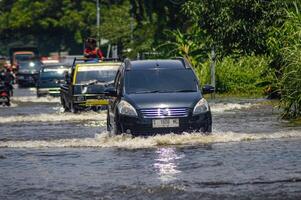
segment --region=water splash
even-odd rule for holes
[[[60,99],[55,97],[48,96],[44,97],[40,97],[38,98],[34,96],[14,96],[13,98],[12,96],[12,101],[16,102],[29,103],[59,103],[60,101]]]
[[[211,110],[212,112],[217,113],[222,113],[226,111],[235,110],[246,109],[250,108],[254,106],[256,106],[256,104],[246,103],[241,104],[237,103],[212,103],[214,104],[210,104]]]
[[[263,140],[277,139],[288,138],[301,138],[301,131],[296,131],[279,132],[275,133],[257,134],[252,134],[229,132],[216,132],[210,135],[205,135],[198,133],[194,133],[190,134],[184,133],[180,135],[174,134],[160,135],[149,137],[133,137],[127,134],[110,137],[108,133],[104,133],[98,134],[94,138],[74,139],[68,139],[52,140],[48,141],[44,140],[30,141],[0,141],[0,148],[66,148],[75,147],[84,148],[82,147],[105,148],[112,147],[133,149],[146,148],[154,148],[162,146],[181,145],[200,145],[204,144],[225,143],[246,141]]]
[[[60,113],[44,114],[28,115],[10,116],[4,117],[0,117],[0,124],[12,123],[23,122],[50,122],[71,121],[78,121],[97,120],[101,121],[106,119],[106,113],[102,112],[102,113],[91,112],[88,112],[79,114],[65,113]]]

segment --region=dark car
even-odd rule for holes
[[[126,133],[136,135],[149,135],[172,132],[177,133],[197,131],[208,132],[212,132],[212,121],[210,108],[207,102],[203,97],[202,92],[199,87],[199,82],[194,72],[188,62],[182,58],[177,59],[157,60],[125,61],[118,71],[115,80],[115,84],[114,88],[107,89],[107,96],[115,97],[110,101],[107,118],[107,130],[114,134]],[[205,86],[203,92],[208,93],[212,92],[214,88],[209,86]]]
[[[19,67],[16,75],[17,79],[17,82],[19,86],[24,87],[28,86],[28,87],[32,86],[36,86],[36,84],[38,76],[39,71],[43,65],[40,60],[36,59],[31,59],[27,60],[24,60],[19,62],[18,64]]]
[[[66,79],[66,83],[61,85],[60,93],[61,95],[61,103],[65,110],[66,111],[76,112],[80,110],[91,109],[97,110],[103,107],[107,108],[108,102],[107,98],[104,93],[105,87],[106,87],[113,83],[116,73],[121,63],[113,61],[103,61],[93,60],[81,61],[77,62],[76,59],[71,69],[71,73],[67,75]]]
[[[36,86],[37,88],[37,97],[46,96],[46,95],[55,96],[60,96],[60,84],[64,81],[65,77],[65,74],[70,68],[71,67],[58,63],[54,64],[46,64],[40,69],[38,78]]]

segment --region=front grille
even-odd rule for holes
[[[175,117],[187,117],[189,114],[189,108],[156,108],[154,109],[144,109],[140,110],[144,118],[158,118]]]

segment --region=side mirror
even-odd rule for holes
[[[117,92],[116,88],[110,87],[108,88],[107,88],[104,90],[105,96],[113,97],[117,97]]]
[[[205,94],[210,94],[215,92],[215,87],[214,87],[210,85],[204,85],[202,89],[202,93]]]

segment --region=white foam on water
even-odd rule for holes
[[[26,115],[14,116],[0,117],[0,124],[12,123],[23,122],[50,122],[71,121],[78,121],[97,120],[102,121],[106,119],[106,113],[104,112],[100,113],[92,112],[87,112],[85,113],[78,114],[68,113],[58,113],[46,114]]]
[[[221,113],[226,111],[235,110],[247,109],[251,107],[256,105],[257,104],[246,103],[242,104],[236,103],[212,103],[214,104],[210,104],[211,111],[217,113]]]
[[[60,101],[60,99],[56,97],[47,96],[45,97],[38,97],[40,98],[33,96],[13,96],[12,99],[12,101],[16,102],[29,103],[27,102],[31,103],[29,102],[36,103],[59,103]]]
[[[90,121],[84,124],[85,127],[102,127],[106,126],[107,123],[106,120],[99,120],[95,121]]]
[[[14,103],[11,102],[10,108],[11,107],[18,107],[18,104]]]
[[[210,135],[205,135],[198,133],[194,133],[190,134],[186,133],[180,135],[174,134],[160,135],[148,137],[133,137],[130,135],[122,135],[114,136],[110,137],[108,133],[97,134],[95,138],[73,139],[64,139],[45,141],[47,140],[27,141],[6,141],[0,142],[0,148],[71,148],[69,147],[78,148],[91,148],[89,147],[98,148],[106,148],[110,147],[123,148],[133,149],[148,148],[154,148],[159,146],[182,145],[196,145],[209,144],[220,143],[239,142],[243,141],[266,140],[274,139],[291,138],[301,138],[301,131],[295,131],[279,132],[275,133],[257,134],[236,133],[232,132],[216,132]]]

